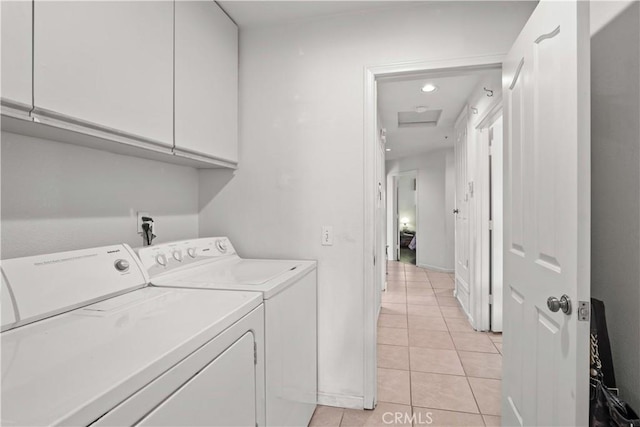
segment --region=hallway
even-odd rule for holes
[[[374,411],[363,411],[319,406],[311,422],[311,426],[335,426],[410,425],[413,419],[413,425],[450,426],[489,426],[500,425],[500,409],[502,350],[502,335],[473,331],[453,295],[453,274],[437,272],[398,262],[388,263],[388,288],[382,299],[382,307],[378,325],[378,405]]]

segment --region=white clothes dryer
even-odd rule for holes
[[[253,291],[264,297],[265,314],[265,351],[266,421],[268,426],[306,426],[309,422],[317,403],[317,261],[249,259],[240,258],[227,237],[216,237],[187,240],[141,248],[137,252],[150,277],[152,286],[197,289],[209,292],[214,290]]]
[[[263,309],[262,299],[254,293],[221,291],[205,293],[192,290],[148,287],[148,276],[132,250],[126,244],[7,260],[2,261],[1,405],[1,425],[140,425],[247,426],[264,425]]]

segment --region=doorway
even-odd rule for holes
[[[455,181],[455,163],[453,153],[453,140],[452,133],[443,132],[438,145],[434,147],[433,153],[438,153],[437,159],[438,167],[425,167],[425,174],[418,170],[415,186],[417,190],[435,190],[426,186],[422,186],[423,179],[431,172],[436,171],[441,178],[437,190],[429,192],[440,199],[439,203],[427,204],[424,212],[437,205],[439,219],[430,223],[437,225],[433,234],[426,233],[422,226],[416,226],[416,246],[417,250],[416,267],[411,266],[410,271],[404,270],[405,278],[411,276],[416,277],[429,271],[437,283],[439,278],[446,287],[439,292],[441,297],[457,311],[452,274],[454,270],[452,261],[449,268],[445,264],[427,265],[421,262],[425,249],[420,239],[427,238],[427,243],[432,243],[434,248],[430,255],[439,256],[449,252],[453,260],[454,244],[439,243],[437,232],[453,230],[455,201],[454,200],[455,190],[446,191],[447,183],[453,189]],[[366,70],[366,87],[365,96],[366,106],[365,123],[366,140],[374,140],[379,132],[378,125],[385,126],[387,139],[386,151],[387,155],[386,167],[387,171],[387,203],[390,199],[398,202],[395,195],[390,194],[395,187],[389,185],[389,173],[401,173],[419,169],[391,163],[394,149],[390,144],[390,135],[391,131],[381,118],[377,106],[377,94],[380,89],[379,82],[383,80],[398,80],[415,79],[426,72],[442,77],[467,74],[474,70],[500,69],[501,57],[486,57],[429,63],[420,63],[383,67],[373,67]],[[376,327],[378,318],[379,308],[373,302],[376,298],[369,299],[367,295],[372,289],[366,289],[365,297],[365,408],[372,408],[376,401],[377,375],[376,365],[377,357],[376,345],[377,341]],[[398,215],[388,220],[387,225],[391,222],[394,232],[388,234],[388,241],[397,240],[400,244],[401,232],[407,222],[407,231],[411,231],[409,217],[404,223],[398,209]],[[373,232],[365,234],[365,246],[370,245],[377,251],[369,236],[375,235],[375,212],[365,209],[365,227]],[[377,192],[372,183],[377,181],[365,179],[365,187],[372,187],[365,192],[365,205],[374,204]],[[379,176],[375,169],[375,164],[369,162],[368,152],[373,148],[365,143],[365,168],[366,176]],[[365,282],[378,273],[373,258],[370,260],[365,257]],[[420,224],[420,217],[425,201],[418,196],[418,206],[416,223]],[[463,317],[453,324],[464,322],[470,328],[468,320]],[[459,109],[454,115],[452,122],[458,117]],[[465,104],[462,109],[469,110],[470,106]],[[412,124],[406,123],[408,128],[415,128]],[[436,259],[436,263],[441,263],[442,259]],[[406,293],[412,286],[406,286]],[[419,113],[422,108],[414,111]]]
[[[418,204],[417,179],[417,171],[405,172],[394,177],[395,185],[395,222],[394,226],[395,230],[395,260],[405,264],[416,265],[417,251],[417,243],[416,239],[418,223],[417,222],[418,215],[417,208]]]

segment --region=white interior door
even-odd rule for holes
[[[461,125],[456,129],[455,154],[456,182],[455,229],[455,263],[456,295],[466,312],[469,313],[470,281],[470,264],[469,213],[469,196],[467,138],[467,134],[466,117],[460,120]]]
[[[579,319],[579,301],[590,301],[590,154],[589,3],[580,1],[542,1],[538,5],[503,63],[505,139],[504,305],[503,425],[587,426],[589,382],[589,322]],[[566,313],[549,309],[546,301],[551,296],[560,299],[563,294],[571,299],[571,310]]]

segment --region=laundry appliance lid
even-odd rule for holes
[[[262,302],[261,294],[249,292],[206,292],[183,289],[145,287],[122,295],[1,333],[2,371],[2,425],[88,425],[253,310]]]
[[[152,283],[159,286],[178,287],[201,289],[223,289],[237,291],[250,291],[261,292],[263,299],[268,300],[291,286],[302,277],[314,271],[317,265],[315,261],[283,260],[241,259],[237,258],[233,260],[227,260],[197,267],[188,271],[183,271],[181,275],[174,275],[169,278],[162,278],[152,279]]]
[[[212,264],[203,268],[199,268],[195,271],[186,275],[183,280],[195,282],[210,282],[222,285],[261,285],[287,272],[295,270],[301,263],[300,261],[280,260],[248,259],[235,258]]]

